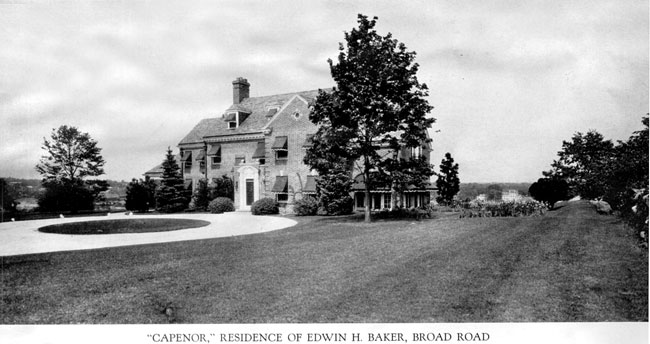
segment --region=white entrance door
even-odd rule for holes
[[[259,191],[259,170],[252,166],[244,166],[238,169],[239,175],[239,210],[250,210],[252,203],[260,198]]]

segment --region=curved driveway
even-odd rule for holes
[[[93,249],[98,248],[156,243],[213,238],[251,234],[271,231],[296,225],[296,221],[280,217],[254,216],[247,212],[232,212],[221,214],[190,214],[186,213],[167,215],[138,215],[112,214],[108,216],[101,216],[51,219],[0,223],[0,256],[4,256],[61,251]],[[175,218],[205,220],[211,224],[203,227],[164,232],[123,234],[87,235],[75,235],[44,233],[37,231],[41,226],[71,222],[100,220],[123,219],[128,218]]]

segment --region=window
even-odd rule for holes
[[[391,195],[390,193],[386,193],[385,195],[384,193],[384,208],[390,208],[391,206]]]
[[[228,129],[236,129],[237,127],[237,122],[233,122],[235,121],[231,122],[228,122]]]
[[[301,116],[301,114],[297,111],[296,110],[293,114],[293,118],[296,120],[298,120]]]
[[[422,154],[422,147],[420,146],[416,147],[411,147],[411,157],[415,159],[420,158],[420,157]]]
[[[185,170],[190,170],[192,166],[192,151],[184,151],[182,157],[183,165]]]
[[[271,190],[271,191],[275,193],[275,197],[277,202],[287,203],[288,199],[288,176],[276,176],[275,182]]]
[[[276,160],[287,160],[288,158],[288,151],[286,150],[276,150],[275,152],[275,156]]]
[[[278,160],[287,160],[288,156],[288,149],[287,136],[279,136],[277,137],[276,137],[274,142],[271,148],[275,153],[275,159]]]
[[[237,156],[235,159],[235,165],[240,165],[246,163],[245,157],[243,156]]]
[[[266,163],[265,159],[263,158],[259,159],[258,160],[259,165],[265,165]]]
[[[213,144],[208,151],[208,155],[210,158],[210,163],[212,166],[212,168],[219,168],[221,163],[221,145],[217,144]]]
[[[276,201],[280,203],[284,203],[288,202],[288,193],[276,193]]]
[[[376,193],[372,195],[372,198],[373,204],[372,208],[377,210],[381,209],[381,202],[382,194],[378,193]]]
[[[356,205],[358,208],[362,208],[365,207],[365,194],[360,192],[357,192],[356,195]]]

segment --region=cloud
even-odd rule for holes
[[[292,1],[173,2],[119,2],[6,5],[0,13],[0,85],[1,137],[13,147],[0,149],[0,159],[13,163],[0,165],[0,176],[35,175],[33,168],[39,157],[41,140],[62,123],[77,126],[99,141],[107,162],[106,170],[109,178],[130,179],[158,164],[167,145],[173,147],[202,118],[217,115],[231,104],[232,80],[239,75],[250,79],[252,96],[267,95],[333,86],[326,59],[336,57],[345,32],[356,26],[357,13],[380,16],[377,28],[382,34],[389,33],[418,53],[419,79],[429,85],[437,132],[434,136],[434,162],[449,150],[461,165],[462,181],[533,180],[550,163],[562,141],[578,130],[597,129],[607,137],[624,138],[640,126],[640,118],[648,109],[648,2],[590,1],[550,2],[543,1],[437,2],[411,1],[397,4],[387,1],[318,1],[307,4]]]

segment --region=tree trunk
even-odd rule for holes
[[[364,222],[369,223],[371,222],[370,209],[370,188],[369,177],[370,173],[366,163],[366,165],[364,168],[364,180],[365,188],[364,195],[365,201],[364,199],[365,211]]]

